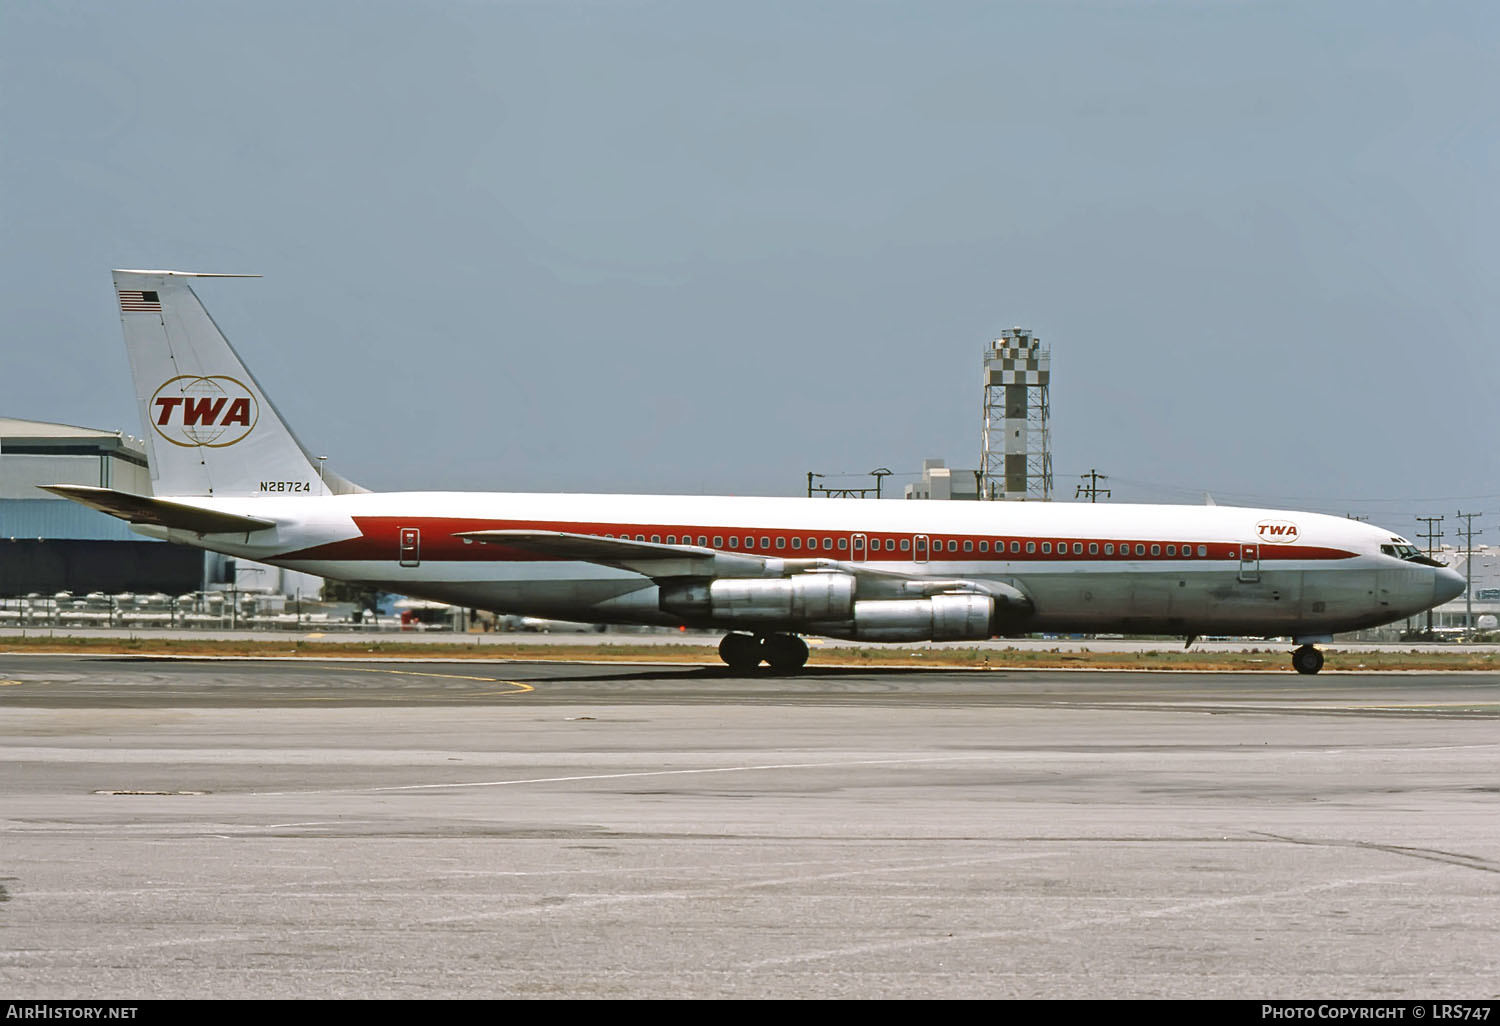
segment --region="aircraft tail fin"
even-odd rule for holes
[[[316,495],[363,490],[323,470],[299,442],[188,284],[194,277],[254,277],[249,275],[211,275],[171,271],[115,270],[113,274],[127,350],[148,443],[153,492],[158,495],[234,496],[291,493]]]

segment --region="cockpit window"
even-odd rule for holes
[[[1424,554],[1414,545],[1404,542],[1397,542],[1392,544],[1384,544],[1380,546],[1382,553],[1402,560],[1437,566],[1444,565],[1431,559]]]

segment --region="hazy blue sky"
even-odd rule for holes
[[[1054,465],[1063,498],[1091,466],[1111,475],[1115,500],[1259,503],[1365,514],[1410,533],[1413,514],[1479,508],[1500,537],[1500,230],[1500,5],[1492,3],[1268,2],[885,3],[537,2],[16,2],[0,7],[0,301],[5,311],[0,414],[139,432],[108,273],[115,266],[263,273],[263,280],[205,282],[198,291],[307,445],[369,487],[800,494],[808,472],[916,471],[925,455],[970,468],[978,463],[982,349],[1006,326],[1030,326],[1053,350]]]

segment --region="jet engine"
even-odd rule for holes
[[[822,620],[848,621],[856,607],[854,599],[855,583],[851,575],[839,573],[806,573],[783,579],[724,579],[688,581],[661,584],[658,603],[663,610],[695,619],[702,618],[724,623],[783,625]]]
[[[982,640],[992,637],[996,611],[995,599],[988,595],[965,593],[961,594],[941,594],[921,599],[866,600],[854,602],[852,621],[839,624],[816,624],[809,627],[813,632],[848,639],[890,642],[928,640]]]

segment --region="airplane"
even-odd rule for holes
[[[1361,521],[1314,513],[1217,505],[1196,506],[650,495],[368,491],[326,468],[298,440],[190,287],[198,277],[255,277],[157,270],[116,270],[112,276],[147,441],[152,495],[73,484],[49,490],[126,521],[141,534],[412,597],[520,616],[595,623],[724,629],[718,655],[733,669],[800,670],[808,659],[807,635],[875,642],[974,641],[1039,632],[1152,634],[1292,637],[1294,670],[1317,674],[1333,634],[1395,622],[1463,593],[1464,579],[1399,536]]]

